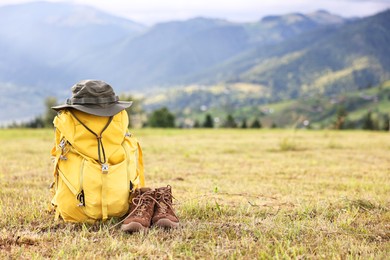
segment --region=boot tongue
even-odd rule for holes
[[[140,188],[139,190],[141,194],[152,190],[153,189],[146,187],[142,187],[144,188]]]

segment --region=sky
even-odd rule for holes
[[[199,16],[213,18],[219,18],[237,22],[253,22],[258,20],[267,15],[277,15],[295,12],[308,13],[321,9],[346,17],[362,17],[371,15],[390,8],[390,0],[198,0],[194,1],[184,0],[46,0],[50,2],[63,2],[93,6],[112,14],[123,17],[147,25],[152,25],[159,22],[174,20],[183,20]],[[38,0],[0,0],[0,5],[16,4],[36,1]]]

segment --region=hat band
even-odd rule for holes
[[[113,97],[109,97],[99,98],[100,97],[94,98],[75,98],[67,99],[66,103],[69,105],[78,104],[100,104],[111,103],[119,101],[119,100],[118,96],[111,96]]]

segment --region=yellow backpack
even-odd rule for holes
[[[56,210],[56,220],[60,215],[65,221],[74,222],[93,222],[100,219],[105,220],[110,217],[119,217],[125,215],[129,208],[129,201],[130,195],[133,190],[144,186],[144,173],[141,147],[137,139],[128,133],[128,116],[125,110],[111,117],[104,117],[92,115],[76,110],[63,110],[54,118],[54,125],[56,129],[55,144],[51,153],[54,158],[54,175],[55,179],[52,188],[54,194],[52,202]]]

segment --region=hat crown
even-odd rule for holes
[[[115,102],[115,93],[113,89],[110,85],[103,81],[97,80],[84,80],[75,84],[72,88],[72,102],[79,103],[76,101],[80,101],[85,100],[81,103],[110,103]]]
[[[115,93],[113,89],[110,85],[103,81],[97,80],[82,80],[71,87],[72,93],[72,97],[66,100],[66,103],[62,105],[52,107],[53,110],[60,111],[61,109],[70,108],[74,109],[90,114],[100,116],[112,116],[131,106],[132,102],[130,101],[119,101],[119,97],[115,95]]]

